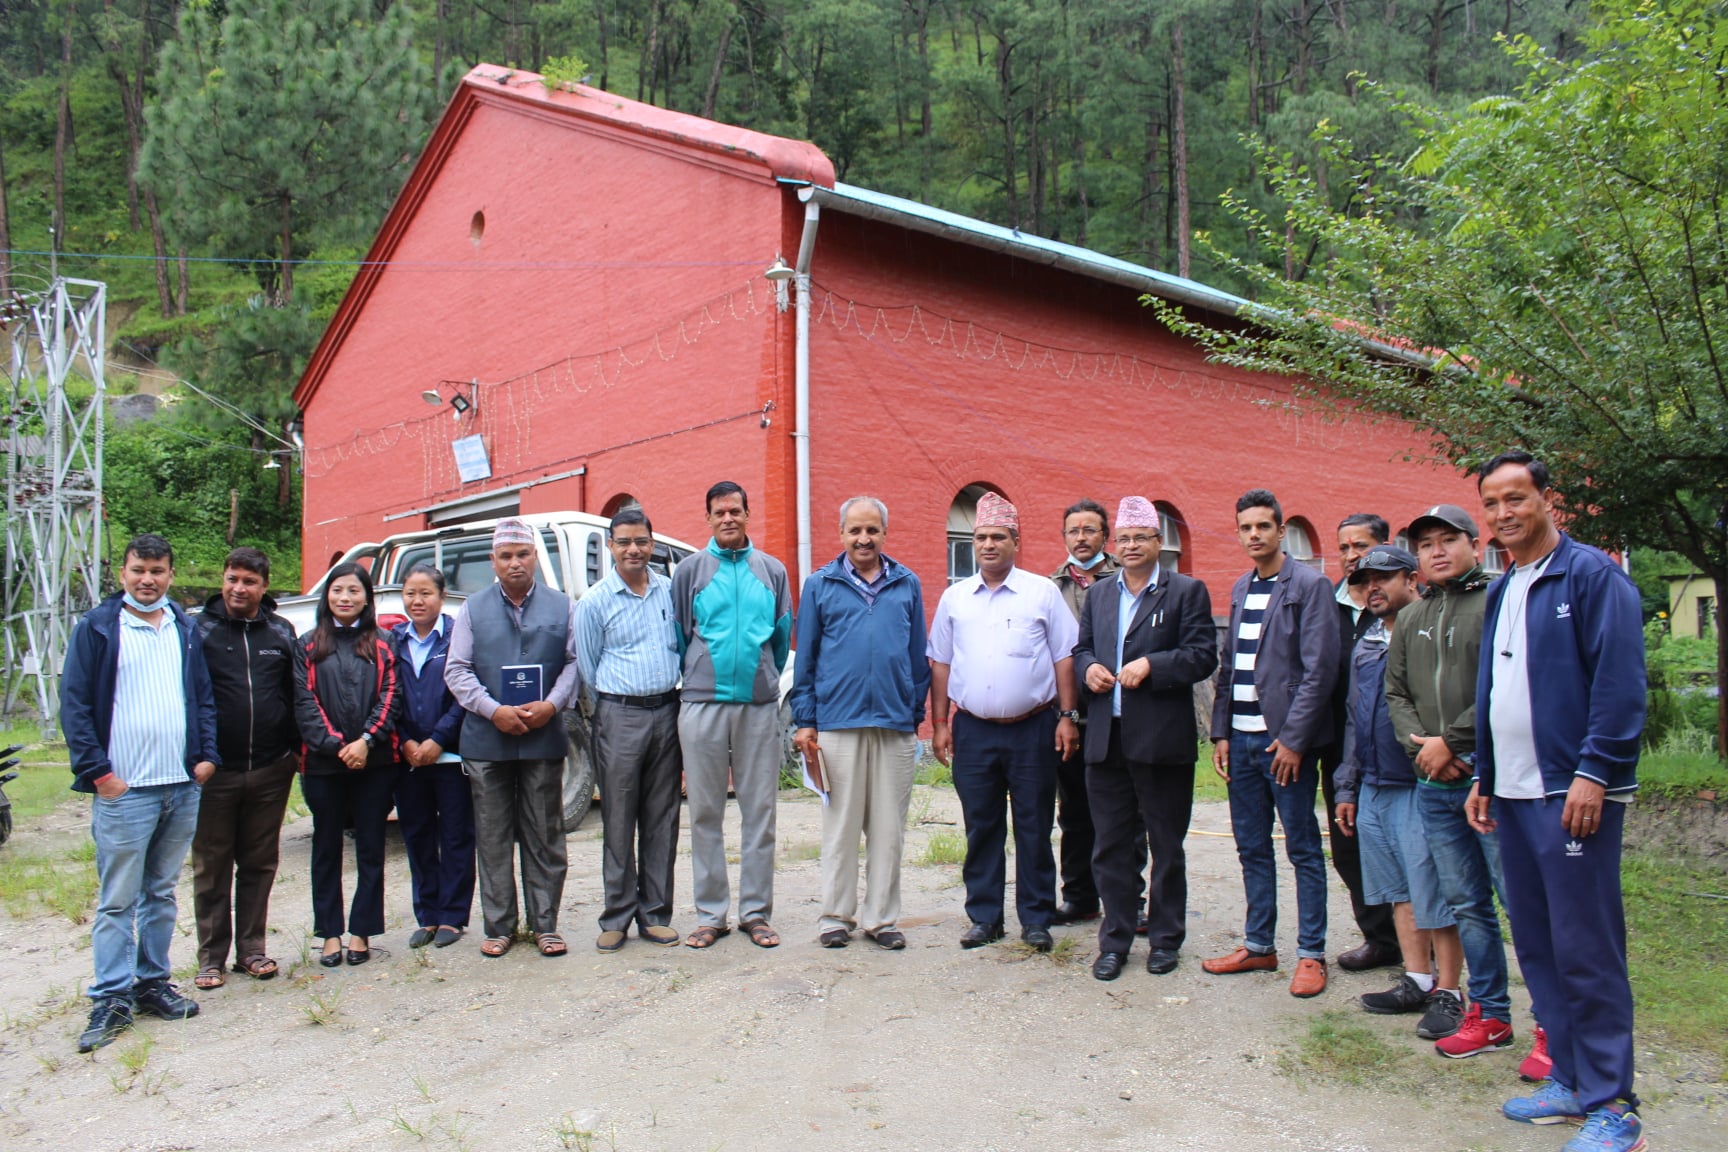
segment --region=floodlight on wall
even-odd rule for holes
[[[789,306],[788,284],[796,277],[796,271],[786,263],[781,255],[777,254],[774,262],[764,272],[764,277],[772,283],[775,291],[776,305],[778,311],[785,312]]]
[[[468,411],[472,406],[471,402],[466,397],[457,392],[451,399],[450,404],[458,416]]]
[[[433,406],[443,406],[444,400],[440,391],[436,388],[430,388],[422,391],[421,396],[424,402]]]

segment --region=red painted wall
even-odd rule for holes
[[[1137,494],[1175,506],[1188,523],[1184,570],[1206,580],[1218,606],[1247,564],[1234,533],[1234,500],[1253,486],[1273,489],[1289,518],[1304,517],[1330,577],[1339,577],[1335,525],[1352,511],[1377,511],[1398,529],[1424,507],[1442,500],[1476,508],[1474,488],[1452,470],[1406,463],[1403,456],[1424,446],[1406,427],[1357,420],[1341,424],[1317,411],[1293,407],[1287,382],[1212,364],[1162,326],[1131,290],[828,210],[823,215],[816,255],[812,363],[813,536],[818,564],[838,554],[837,507],[848,496],[869,491],[891,507],[889,548],[938,592],[946,584],[946,514],[960,488],[983,481],[1003,492],[1021,511],[1023,566],[1048,573],[1063,560],[1062,510],[1081,496],[1096,499],[1113,513],[1122,495]]]

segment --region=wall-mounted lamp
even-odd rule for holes
[[[451,406],[455,411],[458,416],[468,411],[472,406],[471,402],[464,396],[457,392],[452,398],[450,402]]]
[[[424,402],[435,407],[440,407],[447,403],[453,410],[453,417],[458,420],[475,407],[478,401],[478,377],[470,379],[469,392],[466,396],[459,389],[459,385],[449,381],[442,381],[439,385],[423,390],[421,396]],[[446,401],[440,389],[444,383],[452,383],[452,397]]]
[[[781,255],[777,254],[774,262],[762,275],[774,285],[777,310],[783,312],[788,310],[789,304],[788,285],[796,277],[796,271],[786,263]]]
[[[421,394],[423,401],[432,406],[442,406],[444,402],[441,392],[436,388],[430,388],[423,391]]]

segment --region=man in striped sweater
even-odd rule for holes
[[[1321,574],[1291,559],[1283,550],[1285,527],[1281,507],[1272,492],[1255,488],[1237,501],[1238,536],[1254,568],[1236,581],[1218,675],[1211,732],[1215,770],[1227,783],[1233,831],[1243,872],[1247,910],[1243,945],[1229,954],[1202,962],[1204,970],[1218,974],[1276,970],[1276,878],[1272,834],[1274,812],[1285,831],[1287,857],[1295,872],[1298,910],[1298,964],[1289,990],[1296,997],[1314,997],[1326,988],[1325,944],[1327,886],[1324,855],[1315,810],[1318,753],[1333,737],[1332,691],[1338,671],[1340,638],[1332,586]]]

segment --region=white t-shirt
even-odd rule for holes
[[[1531,585],[1547,561],[1517,566],[1508,574],[1492,640],[1494,669],[1490,694],[1490,721],[1495,769],[1494,795],[1514,799],[1541,799],[1545,792],[1535,744],[1527,660],[1527,606]]]

